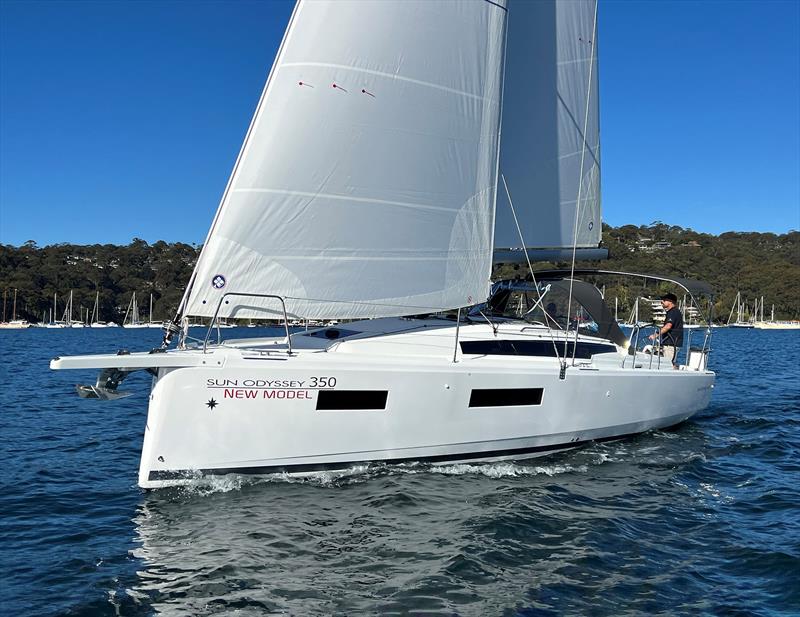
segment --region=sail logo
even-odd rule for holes
[[[211,282],[212,286],[216,289],[220,289],[224,288],[226,284],[226,280],[224,276],[220,274],[218,274],[213,277]]]

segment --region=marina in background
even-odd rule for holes
[[[188,279],[197,257],[199,247],[187,244],[158,242],[151,245],[141,240],[123,246],[96,246],[62,245],[39,247],[32,242],[20,247],[0,244],[0,286],[6,293],[6,322],[12,321],[14,290],[17,294],[16,319],[53,328],[67,327],[61,318],[67,306],[63,299],[73,292],[74,317],[102,328],[101,323],[121,324],[134,292],[152,302],[152,316],[147,319],[157,327],[174,314],[181,296],[174,282]],[[610,250],[610,258],[603,263],[603,267],[638,272],[661,272],[703,280],[711,285],[717,295],[713,323],[714,327],[727,325],[730,310],[734,306],[734,322],[737,291],[744,297],[743,322],[748,323],[754,311],[754,299],[758,298],[760,330],[800,321],[800,232],[773,234],[732,232],[716,236],[656,222],[648,226],[603,227],[603,244]],[[621,321],[627,321],[637,298],[654,298],[672,288],[644,289],[621,283],[605,287],[605,296]],[[524,277],[528,272],[519,266],[506,265],[495,272],[495,278]],[[643,299],[640,313],[645,314],[647,310]]]

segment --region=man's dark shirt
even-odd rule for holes
[[[672,324],[671,329],[662,336],[662,343],[665,345],[671,345],[677,347],[681,347],[683,344],[683,322],[681,313],[678,308],[674,306],[666,312],[665,325],[668,323]]]

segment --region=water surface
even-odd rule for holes
[[[525,462],[445,466],[373,466],[305,478],[227,478],[183,488],[144,492],[135,485],[150,380],[137,374],[123,384],[136,395],[109,403],[77,399],[74,383],[95,381],[93,372],[49,371],[50,356],[148,349],[159,342],[158,330],[0,330],[3,483],[0,501],[2,512],[2,613],[10,615],[430,615],[668,614],[800,615],[800,331],[715,330],[712,364],[719,376],[710,408],[679,427]],[[254,329],[241,329],[226,336],[255,335]]]

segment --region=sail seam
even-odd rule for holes
[[[584,149],[572,152],[559,155],[558,159],[563,160],[568,158],[577,156],[582,154],[583,150]],[[599,149],[599,143],[594,146],[588,149],[592,151]]]
[[[487,102],[494,105],[498,104],[497,100],[490,97],[482,96],[441,85],[396,74],[333,63],[311,62],[292,62],[283,64],[278,68],[291,67],[311,67],[332,68],[351,72],[360,73],[384,77],[394,80],[402,81],[443,91],[465,97]]]
[[[556,66],[565,66],[571,64],[576,64],[590,62],[592,61],[593,57],[589,57],[585,58],[580,58],[569,60],[565,60],[556,62]]]
[[[361,262],[378,261],[447,261],[450,256],[423,256],[419,257],[403,256],[374,256],[370,257],[361,255],[359,256],[338,256],[322,255],[318,256],[304,255],[267,255],[261,254],[266,258],[280,259],[282,261],[293,260],[314,261],[312,260],[327,261],[342,261],[353,260]],[[481,251],[481,253],[486,253],[486,251]],[[467,255],[472,253],[465,252]]]
[[[262,188],[238,188],[231,191],[235,193],[241,192],[262,193],[328,199],[361,203],[370,203],[403,207],[412,209],[438,211],[456,214],[462,212],[466,212],[485,215],[487,214],[483,208],[465,209],[458,207],[449,208],[445,207],[389,200],[324,193]]]

